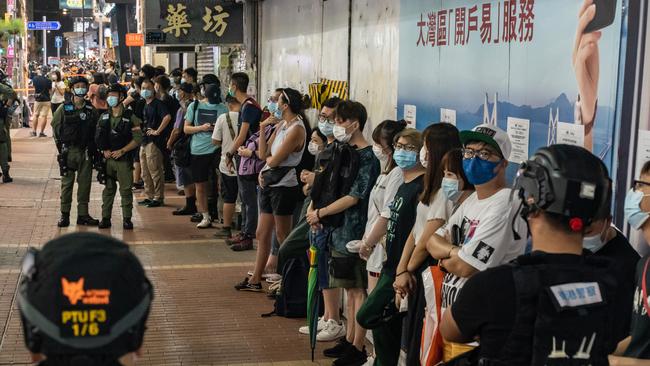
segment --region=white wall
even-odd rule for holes
[[[293,87],[308,93],[308,84],[323,78],[338,80],[348,80],[348,24],[350,13],[348,0],[273,0],[262,2],[261,20],[261,55],[259,65],[261,73],[261,100],[265,100],[272,89],[282,86]],[[383,120],[396,117],[397,91],[397,67],[399,47],[399,0],[352,0],[352,32],[350,97],[363,103],[368,110],[370,122],[375,125]]]

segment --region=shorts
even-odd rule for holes
[[[133,162],[136,163],[140,163],[140,152],[141,146],[139,145],[136,149],[132,150],[133,154]]]
[[[293,187],[270,187],[260,188],[258,196],[259,198],[259,203],[260,213],[272,214],[276,216],[292,216],[296,205],[299,200],[299,186],[295,186]]]
[[[368,280],[367,279],[366,262],[357,255],[351,256],[347,256],[332,249],[329,262],[329,284],[330,288],[359,289],[366,289]]]
[[[178,182],[177,182],[179,185],[184,187],[193,184],[192,173],[190,167],[181,167],[177,165],[176,164],[176,168],[178,173]]]
[[[34,104],[34,116],[35,118],[42,117],[47,117],[51,111],[51,103],[48,101],[36,101]]]
[[[192,176],[194,183],[203,183],[208,181],[210,175],[210,171],[215,169],[216,165],[216,154],[212,153],[211,154],[199,155],[191,155],[191,165],[190,165]]]
[[[227,175],[220,171],[221,179],[221,186],[220,184],[221,191],[221,195],[224,203],[231,204],[237,203],[236,202],[238,194],[238,184],[236,176],[231,176]]]

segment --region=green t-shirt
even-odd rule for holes
[[[641,359],[650,359],[650,317],[647,310],[650,306],[649,304],[650,300],[647,287],[645,297],[643,292],[642,284],[644,268],[646,263],[650,258],[646,256],[639,261],[637,265],[636,276],[636,285],[632,312],[631,331],[631,341],[627,349],[624,354],[625,357],[629,357]],[[646,278],[646,285],[650,288],[650,279]],[[650,277],[650,268],[645,276]]]
[[[192,102],[188,107],[185,116],[185,120],[191,122],[193,126],[200,126],[204,124],[210,124],[215,125],[218,117],[222,114],[228,112],[227,108],[223,103],[214,105],[202,102],[198,102],[198,110],[196,113],[196,121],[194,120],[195,116],[195,110],[196,103]],[[215,152],[217,147],[212,144],[212,130],[195,133],[192,135],[190,147],[192,155],[207,155]]]

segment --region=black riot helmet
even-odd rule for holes
[[[560,217],[570,231],[581,232],[594,221],[608,217],[611,209],[612,186],[606,166],[600,159],[587,150],[581,147],[561,144],[542,148],[535,153],[531,159],[521,164],[516,177],[512,193],[517,195],[522,201],[521,215],[526,219],[529,214],[542,210],[546,213]]]
[[[119,93],[120,95],[120,97],[124,97],[126,95],[126,91],[124,87],[120,84],[118,83],[114,83],[110,85],[107,90],[107,94],[112,93]]]

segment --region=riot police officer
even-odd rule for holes
[[[9,130],[10,130],[8,115],[8,109],[7,105],[11,102],[16,99],[16,93],[10,86],[4,83],[4,78],[0,83],[0,167],[2,171],[1,175],[3,183],[9,183],[13,181],[9,174],[9,158],[11,154],[11,150]]]
[[[67,227],[70,223],[69,218],[72,202],[72,197],[74,182],[76,177],[78,187],[77,194],[77,225],[97,226],[99,221],[89,216],[88,207],[91,186],[92,170],[91,154],[95,152],[94,136],[97,122],[97,116],[91,104],[87,102],[84,98],[87,93],[89,84],[88,80],[83,77],[75,77],[69,81],[73,93],[66,93],[65,101],[55,112],[52,119],[52,125],[54,133],[54,137],[59,153],[58,159],[60,167],[61,179],[61,217],[58,223],[58,227]]]
[[[128,231],[133,229],[132,217],[133,197],[132,191],[133,181],[133,176],[132,172],[133,164],[131,152],[138,147],[142,140],[141,121],[134,113],[123,106],[122,102],[126,96],[126,92],[121,85],[116,83],[109,87],[107,100],[110,110],[101,116],[98,125],[96,136],[97,147],[102,151],[106,162],[106,184],[102,196],[102,219],[99,225],[100,229],[111,227],[111,214],[118,183],[120,192],[123,217],[123,228]]]

